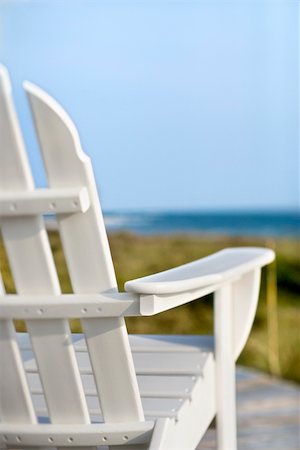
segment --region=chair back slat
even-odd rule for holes
[[[22,360],[16,337],[15,329],[12,320],[1,320],[0,321],[0,353],[1,357],[0,370],[0,421],[7,423],[22,423],[35,424],[37,421],[30,393]],[[4,295],[5,291],[0,274],[0,295]]]
[[[29,332],[39,371],[51,422],[56,423],[89,423],[89,416],[75,353],[71,340],[69,326],[67,320],[31,320],[26,323]],[[60,294],[60,289],[58,279],[47,235],[42,217],[36,216],[3,218],[1,222],[2,233],[17,292],[21,294]],[[34,188],[31,172],[27,159],[18,122],[11,95],[11,90],[8,75],[3,67],[0,71],[0,137],[1,141],[0,162],[0,189],[12,192],[16,190],[30,190]]]
[[[39,139],[50,187],[56,188],[61,187],[80,186],[88,188],[91,204],[89,209],[84,213],[69,215],[58,214],[58,221],[63,246],[74,293],[91,293],[113,291],[117,290],[116,280],[93,173],[90,159],[83,153],[78,135],[75,126],[62,108],[48,95],[43,91],[30,83],[26,83],[25,87],[30,101],[37,133]],[[125,421],[144,420],[143,412],[125,323],[123,318],[82,320],[88,348],[103,414],[105,421],[116,422]]]

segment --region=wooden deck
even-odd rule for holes
[[[238,450],[300,450],[300,389],[297,385],[273,378],[263,373],[238,367],[237,376],[237,401],[238,423]],[[210,428],[196,450],[201,450],[216,449],[216,440],[215,429]]]

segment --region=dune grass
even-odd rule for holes
[[[167,269],[207,255],[220,249],[233,246],[255,245],[272,247],[276,251],[277,257],[276,266],[263,270],[261,291],[259,304],[253,328],[247,344],[238,362],[250,366],[293,380],[300,382],[300,315],[299,311],[300,295],[300,243],[292,239],[259,239],[188,235],[154,236],[139,236],[126,233],[119,233],[109,235],[112,256],[114,261],[119,289],[123,290],[125,281]],[[156,333],[203,334],[212,332],[212,296],[205,298],[153,317],[128,318],[126,322],[130,333]],[[71,292],[71,286],[58,234],[50,231],[49,236],[63,292]],[[0,244],[0,265],[7,293],[15,291],[3,245]],[[273,298],[276,293],[274,274],[277,274],[278,300],[270,309],[266,300],[268,292]],[[72,321],[72,330],[80,331],[79,321]],[[20,321],[15,324],[19,330],[24,329],[24,324]]]

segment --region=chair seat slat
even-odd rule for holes
[[[145,417],[176,417],[187,399],[188,403],[192,397],[195,386],[199,381],[205,382],[201,374],[215,363],[212,353],[209,349],[212,345],[208,336],[180,336],[158,336],[144,335],[142,336],[131,336],[131,341],[136,371]],[[98,403],[97,393],[92,375],[91,366],[87,367],[89,360],[86,346],[84,351],[76,352],[82,376],[83,384],[90,414],[98,421],[103,419],[101,409]],[[36,374],[36,369],[31,351],[23,350],[23,357],[28,374],[31,392],[34,392],[35,403],[40,414],[46,414],[41,404],[42,394]],[[82,343],[84,339],[79,335],[73,335],[73,342]],[[26,349],[26,334],[19,338]],[[150,358],[148,347],[150,341],[154,341]],[[142,347],[146,347],[146,352],[142,352]],[[149,369],[149,359],[152,367]],[[168,348],[173,350],[168,353]],[[185,366],[183,370],[180,365]],[[188,372],[183,375],[183,371]]]
[[[134,352],[165,352],[169,353],[174,351],[177,352],[212,352],[214,348],[214,340],[213,336],[207,335],[140,335],[129,335],[129,339],[131,350]],[[87,348],[85,340],[82,334],[78,333],[73,333],[71,337],[72,337],[73,344],[76,352],[86,352]],[[19,345],[22,350],[30,350],[30,341],[27,333],[18,333],[17,337]]]
[[[142,353],[140,352],[133,355],[133,359],[135,364],[135,370],[137,375],[195,375],[193,374],[201,375],[204,366],[209,354],[186,353],[177,353],[173,352],[167,356],[163,353],[153,353],[150,359],[148,353]],[[79,364],[79,372],[86,375],[93,374],[92,368],[89,364],[89,357],[87,353],[80,353],[81,358],[78,358]],[[37,373],[38,371],[37,367],[33,359],[24,363],[27,373]],[[178,364],[178,358],[180,358],[181,364]]]

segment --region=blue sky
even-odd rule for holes
[[[299,28],[298,1],[213,1],[187,1],[156,0],[132,1],[70,0],[8,1],[0,0],[0,61],[8,66],[12,78],[17,106],[37,185],[45,185],[45,178],[29,116],[29,111],[21,85],[24,78],[34,82],[49,92],[62,104],[78,126],[83,147],[92,158],[104,210],[188,209],[199,210],[296,210],[299,206],[299,69]]]

